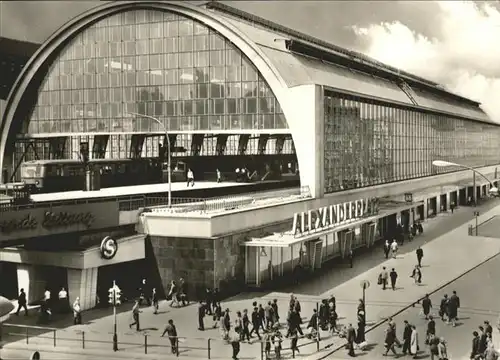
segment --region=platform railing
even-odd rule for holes
[[[40,208],[49,210],[53,207],[109,202],[111,201],[118,202],[119,207],[119,211],[131,211],[146,207],[167,205],[166,197],[155,197],[144,195],[130,195],[132,196],[109,197],[105,197],[85,199],[76,199],[62,200],[47,202],[32,202],[24,204],[16,204],[4,203],[0,204],[0,212],[7,212]],[[199,198],[188,198],[172,197],[172,204],[176,205],[216,199],[228,199],[231,195],[214,198],[203,199]],[[256,196],[255,194],[264,193],[262,194],[273,193],[279,194],[282,190],[275,191],[252,192],[232,196]],[[304,189],[304,194],[309,193],[310,197],[310,192],[308,187],[301,187],[300,189]],[[300,188],[293,188],[293,190],[299,189]],[[286,189],[284,190],[288,191],[291,189]]]
[[[189,337],[176,336],[176,337],[153,335],[146,332],[140,333],[118,333],[118,352],[128,352],[164,355],[166,351],[177,357],[187,356],[208,359],[216,358],[221,359],[231,359],[231,346],[229,341],[221,338]],[[80,330],[60,329],[48,327],[3,323],[0,327],[0,343],[10,343],[21,342],[25,346],[32,346],[57,347],[74,350],[79,349],[86,350],[113,351],[113,333]],[[316,351],[320,351],[322,347],[330,347],[326,343],[320,344],[321,341],[332,342],[331,336],[323,337],[319,336],[299,336],[298,348],[314,345]],[[266,359],[265,348],[265,340],[255,340],[248,345],[259,347],[260,359]],[[295,359],[296,351],[284,345],[281,353],[290,353],[291,357]]]
[[[174,213],[201,212],[205,213],[210,212],[225,211],[254,206],[262,206],[268,204],[274,204],[297,199],[306,199],[311,197],[311,193],[308,186],[304,186],[295,188],[265,191],[258,192],[224,196],[204,199],[176,199],[181,201],[174,202],[171,208],[166,207],[168,200],[166,197],[145,197],[145,207],[146,211],[157,213]]]

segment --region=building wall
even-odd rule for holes
[[[433,160],[443,160],[473,167],[500,164],[497,150],[500,143],[500,126],[476,122],[399,107],[394,105],[326,91],[325,95],[324,168],[324,192],[329,193],[430,176],[458,170],[457,167],[438,168],[432,165]]]
[[[214,240],[210,239],[200,239],[173,237],[150,236],[149,238],[153,251],[154,260],[158,268],[158,273],[164,293],[168,294],[170,281],[174,280],[178,282],[180,278],[184,278],[189,284],[189,291],[191,296],[196,295],[197,291],[204,286],[214,287]]]

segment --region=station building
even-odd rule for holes
[[[500,127],[485,114],[479,103],[446,91],[442,86],[339,47],[216,2],[201,6],[165,1],[122,1],[103,4],[69,21],[40,46],[20,72],[7,97],[0,125],[0,164],[6,180],[15,175],[17,164],[28,156],[70,157],[82,137],[106,149],[106,156],[129,151],[140,134],[157,135],[148,146],[153,150],[165,131],[154,122],[129,117],[133,112],[157,117],[170,135],[193,142],[202,133],[202,147],[214,147],[220,136],[248,135],[278,139],[281,135],[290,140],[297,157],[301,186],[300,190],[276,192],[274,197],[251,194],[220,201],[224,206],[210,206],[210,200],[169,208],[145,202],[136,207],[108,199],[84,203],[54,202],[21,209],[3,207],[0,224],[2,279],[18,279],[16,288],[27,287],[34,299],[49,280],[57,278],[69,288],[70,297],[81,296],[85,308],[95,306],[98,290],[119,274],[125,274],[141,261],[141,275],[166,292],[170,281],[184,277],[194,292],[206,286],[226,291],[270,284],[300,264],[314,271],[328,261],[344,257],[350,249],[377,246],[377,241],[391,236],[398,226],[407,231],[409,225],[448,210],[451,204],[466,205],[475,192],[478,198],[487,196],[489,186],[496,186]],[[104,258],[97,245],[107,236],[119,238],[117,255],[110,260]],[[462,165],[440,168],[432,166],[433,160],[442,160]],[[472,180],[472,172],[463,167],[474,168],[488,179]]]

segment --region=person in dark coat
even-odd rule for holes
[[[385,346],[386,352],[385,350],[384,356],[388,356],[387,355],[390,349],[392,351],[394,355],[398,355],[395,349],[396,339],[395,327],[388,325],[385,335]]]
[[[398,275],[394,268],[393,267],[389,275],[391,283],[391,287],[393,291],[395,290],[396,282]]]
[[[492,327],[489,322],[489,321],[485,320],[487,321],[484,321],[484,323],[485,333],[491,337],[492,339],[492,331],[493,331]]]
[[[20,292],[18,298],[18,307],[16,313],[17,316],[19,316],[20,310],[23,309],[24,309],[25,313],[25,316],[29,316],[28,315],[27,301],[26,294],[23,288],[19,290],[21,291]]]
[[[429,316],[429,320],[427,324],[426,339],[426,344],[430,344],[430,341],[435,337],[436,333],[436,326],[435,321],[434,321],[432,316]]]
[[[308,329],[312,329],[311,333],[316,333],[318,330],[318,324],[319,326],[318,319],[318,313],[316,309],[313,309],[313,313],[308,323],[306,328]]]
[[[255,332],[259,340],[261,340],[261,337],[259,333],[259,330],[261,326],[261,321],[259,316],[258,309],[257,307],[254,307],[254,309],[251,315],[252,329],[250,333],[250,337]]]
[[[420,248],[422,247],[418,247],[416,250],[416,255],[418,263],[418,266],[421,267],[421,262],[424,255],[423,251],[424,250]]]
[[[428,294],[427,293],[422,301],[422,310],[426,320],[429,318],[429,315],[432,308],[432,303],[430,299]]]
[[[411,355],[410,345],[411,339],[412,328],[410,324],[409,324],[407,320],[404,320],[403,340],[403,347],[402,351],[405,356],[408,352],[408,354]]]
[[[321,329],[326,329],[328,323],[330,312],[330,311],[327,299],[323,299],[320,306],[319,307],[319,325]]]
[[[354,349],[354,345],[356,338],[356,332],[352,325],[353,324],[348,324],[346,337],[347,339],[348,355],[352,357],[356,356],[355,355]]]
[[[242,324],[241,341],[245,341],[245,337],[249,343],[250,341],[250,333],[249,329],[250,321],[248,315],[248,310],[246,309],[243,310]]]
[[[271,305],[273,310],[273,317],[274,315],[273,323],[278,324],[279,324],[279,319],[280,319],[278,311],[279,311],[278,306],[278,300],[276,299],[274,299]]]
[[[484,330],[483,326],[479,326],[480,333],[479,334],[479,344],[478,351],[481,356],[483,355],[487,348],[487,336],[485,331]]]
[[[350,268],[353,268],[354,254],[351,248],[348,253],[348,257]]]
[[[479,349],[480,347],[480,337],[477,331],[474,331],[473,334],[472,345],[470,359],[474,359],[480,355]]]
[[[390,245],[389,240],[385,240],[387,241],[385,242],[383,247],[385,258],[388,259],[388,257],[390,250]]]
[[[456,320],[458,312],[459,303],[459,299],[455,291],[453,291],[453,295],[449,298],[448,305],[448,321],[451,322],[453,327],[457,326],[456,325]]]
[[[445,315],[448,319],[448,300],[449,302],[448,296],[446,293],[440,303],[439,317],[440,316],[442,321],[445,321]]]
[[[258,311],[260,323],[260,325],[263,331],[265,331],[265,310],[262,306],[262,304],[259,304],[258,307]]]
[[[171,345],[171,350],[172,354],[177,354],[178,352],[178,336],[177,332],[176,327],[172,319],[171,319],[167,321],[169,322],[168,323],[161,336],[162,337],[164,337],[166,333],[167,334]]]
[[[366,321],[365,316],[365,312],[363,311],[358,311],[357,321],[358,323],[358,327],[356,333],[356,344],[360,344],[366,341],[365,334]]]

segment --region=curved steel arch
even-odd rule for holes
[[[37,90],[44,78],[38,79],[40,73],[64,48],[68,42],[91,25],[107,17],[130,10],[159,10],[175,12],[198,21],[212,28],[234,44],[244,54],[250,59],[267,82],[281,106],[285,114],[285,119],[287,113],[285,100],[287,87],[285,82],[277,70],[253,41],[248,38],[243,32],[223,20],[217,18],[217,14],[199,7],[182,2],[147,1],[143,2],[131,1],[123,1],[104,4],[88,11],[74,18],[60,28],[44,42],[25,66],[14,84],[8,97],[3,119],[0,123],[0,169],[3,169],[3,163],[7,150],[12,151],[12,147],[8,149],[9,140],[14,137],[16,128],[13,124],[19,107],[22,103],[27,91],[35,86]]]

